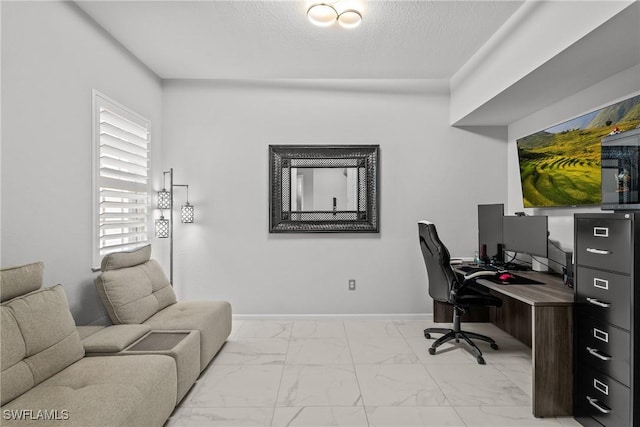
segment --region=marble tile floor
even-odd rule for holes
[[[501,348],[497,351],[480,342],[487,365],[479,365],[465,349],[446,344],[433,356],[426,353],[431,341],[423,338],[423,330],[434,323],[424,320],[350,320],[236,320],[230,338],[166,423],[165,427],[199,426],[226,427],[252,426],[261,427],[319,427],[338,426],[353,427],[468,426],[514,427],[523,426],[580,426],[571,418],[534,418],[531,413],[531,369],[530,349],[491,324],[464,324],[463,328],[492,336]]]

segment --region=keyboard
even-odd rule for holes
[[[465,273],[474,273],[484,271],[488,271],[495,272],[500,271],[495,267],[490,265],[472,266],[465,265],[463,266],[456,266],[456,269]]]

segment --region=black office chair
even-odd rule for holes
[[[436,354],[436,348],[442,344],[451,340],[458,342],[462,341],[467,345],[479,364],[485,364],[481,351],[471,339],[472,338],[488,342],[492,348],[497,350],[498,346],[492,338],[475,333],[461,330],[460,319],[461,315],[474,305],[491,306],[499,307],[503,304],[500,299],[480,290],[474,286],[476,278],[483,275],[495,275],[495,272],[481,271],[466,275],[458,274],[453,270],[450,264],[450,254],[439,238],[434,224],[427,221],[420,221],[418,225],[419,229],[419,242],[426,266],[429,282],[429,294],[434,300],[453,305],[453,329],[439,328],[428,328],[424,330],[425,338],[430,339],[432,333],[445,334],[437,339],[428,350],[431,355]]]

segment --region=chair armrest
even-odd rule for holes
[[[497,272],[493,271],[478,271],[471,274],[467,275],[464,276],[464,281],[472,280],[480,276],[495,276]]]
[[[489,271],[482,270],[464,275],[461,273],[456,272],[457,276],[462,278],[458,285],[451,288],[450,294],[452,299],[456,299],[459,291],[465,288],[469,282],[475,283],[475,279],[484,276],[495,276],[496,272],[494,271]]]

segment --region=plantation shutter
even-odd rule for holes
[[[97,93],[94,93],[94,111],[97,134],[97,181],[96,185],[97,199],[97,250],[94,265],[99,265],[101,258],[109,253],[134,249],[149,243],[149,187],[148,170],[150,133],[148,121]]]

